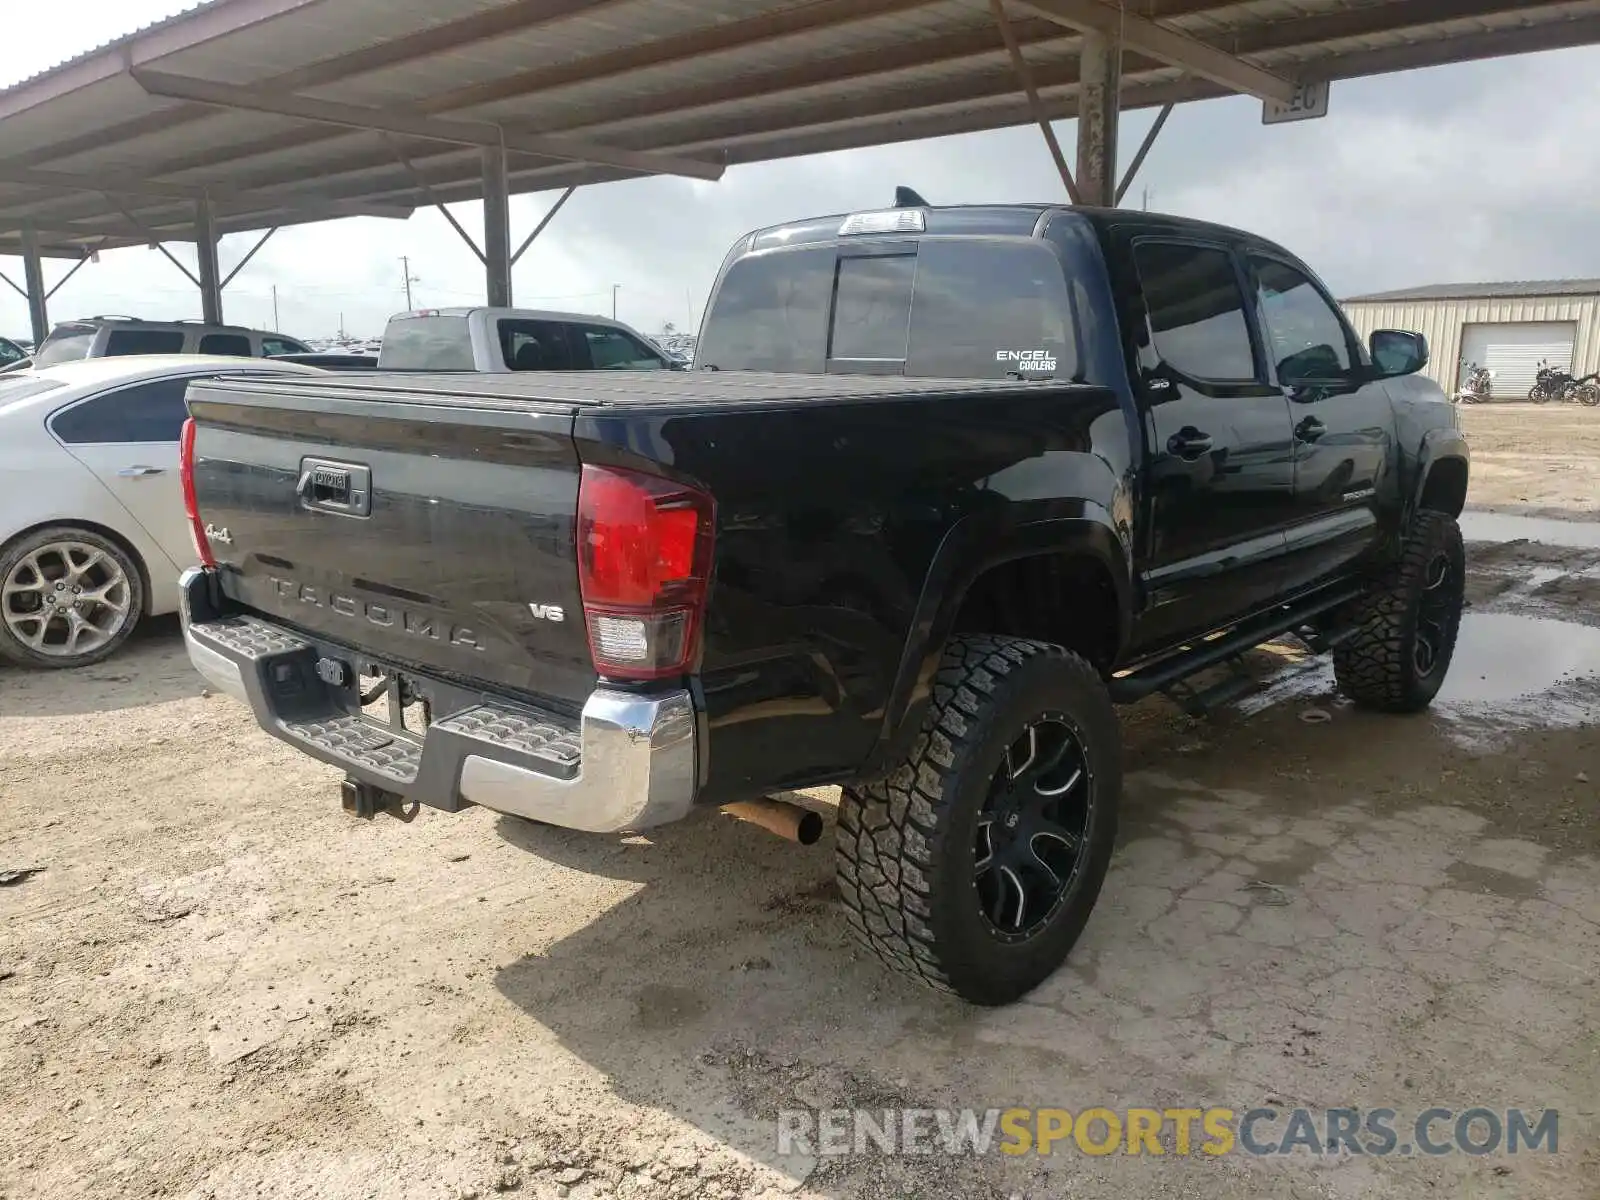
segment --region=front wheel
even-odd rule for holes
[[[1106,690],[1096,670],[1079,656],[1045,643],[1010,637],[967,635],[953,639],[936,678],[931,711],[908,759],[882,782],[844,789],[838,824],[837,876],[852,927],[859,938],[891,967],[980,1005],[1013,1002],[1043,981],[1062,964],[1087,922],[1107,872],[1115,837],[1121,782],[1120,731]]]
[[[1404,713],[1420,711],[1432,702],[1447,674],[1456,644],[1464,599],[1465,561],[1462,537],[1456,521],[1446,513],[1426,510],[1416,514],[1398,562],[1354,607],[1355,635],[1338,646],[1333,657],[1338,688],[1361,706],[1388,712]]]

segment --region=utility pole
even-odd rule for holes
[[[1147,184],[1142,189],[1142,207],[1143,211],[1148,211],[1149,207],[1149,202],[1150,190]]]
[[[620,288],[621,284],[612,284],[612,319],[617,320],[617,300],[618,292]]]
[[[281,327],[279,321],[278,290],[277,285],[272,285],[273,325],[274,332],[281,332]]]
[[[406,311],[412,311],[413,305],[412,284],[421,281],[419,277],[413,275],[409,266],[409,256],[402,256],[401,260],[403,267],[403,281],[406,303]]]

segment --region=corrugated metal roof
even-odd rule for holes
[[[1555,296],[1579,296],[1600,295],[1600,279],[1549,280],[1435,284],[1405,289],[1360,295],[1347,298],[1343,303],[1419,301],[1455,299],[1485,300]]]
[[[51,66],[41,69],[10,84],[7,88],[20,88],[36,80],[68,70],[75,65],[110,51],[126,43],[174,25],[196,14],[199,10],[218,7],[230,0],[191,0],[176,11],[167,16],[136,27],[132,31],[107,40]]]
[[[627,154],[675,155],[716,171],[726,165],[1027,123],[1033,119],[986,0],[209,0],[0,92],[0,253],[15,248],[15,231],[31,223],[54,253],[190,236],[196,196],[211,195],[223,233],[362,211],[401,215],[420,205],[482,197],[481,148],[439,138],[440,123],[476,122],[510,141],[512,190],[537,191],[640,174]],[[1600,0],[1125,0],[1125,9],[1284,79],[1337,79],[1600,41]],[[1062,16],[1084,0],[1006,0],[1049,118],[1077,114],[1079,34]],[[1122,105],[1135,108],[1226,94],[1229,87],[1131,50],[1124,55]],[[251,110],[194,94],[206,85],[249,89],[267,101]],[[359,118],[339,124],[307,117],[305,103],[350,105]],[[162,98],[158,75],[187,84],[189,99]],[[370,113],[407,127],[374,132]]]

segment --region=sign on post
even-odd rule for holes
[[[1266,125],[1299,121],[1324,117],[1328,114],[1330,85],[1326,80],[1321,82],[1301,83],[1296,86],[1293,99],[1287,103],[1270,100],[1263,100],[1262,123]]]

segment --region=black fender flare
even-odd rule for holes
[[[975,582],[990,569],[1018,559],[1067,552],[1095,559],[1106,569],[1116,595],[1118,656],[1130,636],[1134,589],[1126,531],[1120,532],[1105,508],[1091,502],[1079,502],[1075,515],[1061,515],[1000,528],[989,514],[973,513],[952,526],[941,542],[927,573],[873,751],[861,770],[861,777],[873,777],[904,757],[923,722],[931,697],[931,684],[962,605]]]
[[[1468,442],[1460,429],[1455,427],[1437,427],[1427,431],[1423,436],[1418,452],[1416,474],[1406,510],[1407,527],[1419,508],[1433,470],[1441,462],[1454,460],[1470,465],[1470,452]]]

